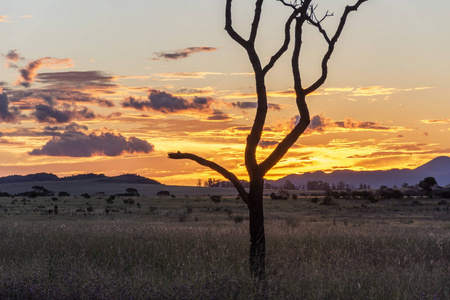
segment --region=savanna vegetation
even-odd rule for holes
[[[0,299],[314,299],[450,299],[450,216],[448,199],[421,197],[397,199],[378,199],[377,203],[362,199],[288,195],[288,199],[271,199],[269,194],[265,195],[267,247],[267,273],[264,282],[248,276],[248,210],[246,204],[235,197],[175,197],[149,197],[137,196],[138,191],[129,189],[131,195],[111,195],[67,196],[0,197]]]

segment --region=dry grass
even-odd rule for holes
[[[361,203],[353,201],[342,202],[339,207],[326,207],[313,204],[307,199],[283,201],[267,201],[267,280],[261,284],[247,277],[248,234],[245,207],[238,200],[230,198],[216,204],[204,198],[175,199],[137,198],[133,206],[117,200],[107,205],[104,198],[58,200],[38,199],[11,204],[11,199],[2,198],[0,213],[0,299],[278,299],[450,299],[450,216],[446,210],[430,200],[419,208],[404,202],[389,202],[361,207]],[[47,213],[57,203],[59,214]],[[92,213],[77,210],[86,209],[88,204],[93,207]],[[245,217],[243,222],[236,222],[235,216]],[[105,213],[105,206],[118,211]]]

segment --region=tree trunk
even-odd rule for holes
[[[258,178],[257,180],[251,180],[250,185],[249,202],[248,204],[249,210],[250,242],[250,253],[249,255],[250,271],[254,278],[261,279],[265,279],[265,239],[264,222],[263,199],[263,194],[264,182],[262,178]]]

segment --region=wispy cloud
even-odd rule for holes
[[[156,57],[157,58],[153,58],[153,60],[158,60],[162,59],[171,60],[175,60],[179,59],[186,58],[195,53],[216,51],[218,49],[214,47],[199,46],[201,47],[191,47],[183,49],[179,49],[174,51],[163,52],[159,52],[155,53]]]
[[[13,22],[9,20],[9,16],[4,15],[0,15],[0,23],[10,23]]]
[[[335,121],[323,115],[323,113],[318,115],[314,115],[311,119],[310,124],[306,130],[304,134],[307,135],[318,133],[346,132],[349,131],[391,131],[395,132],[402,128],[385,126],[377,122],[360,121],[349,118],[344,119],[344,121]],[[294,126],[298,124],[300,118],[299,114],[290,119],[287,129],[285,125],[280,124],[276,125],[279,130],[286,130],[294,128]]]
[[[363,87],[354,89],[351,93],[352,96],[361,97],[381,96],[390,95],[401,92],[407,92],[423,90],[429,89],[432,87],[420,87],[403,89],[399,88],[389,88],[381,86],[371,86],[367,87]]]
[[[428,120],[421,120],[422,123],[427,124],[450,124],[450,119],[432,119]]]
[[[243,109],[253,109],[258,107],[257,102],[238,102],[240,101],[232,103],[231,104],[232,106],[236,108]],[[268,106],[269,109],[278,111],[279,110],[281,109],[280,105],[271,103],[269,103]]]
[[[204,79],[206,76],[211,75],[225,75],[227,74],[216,72],[175,72],[171,73],[157,73],[153,74],[154,78],[151,80],[158,81],[176,81],[186,79]]]

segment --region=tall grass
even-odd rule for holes
[[[87,221],[73,221],[49,220],[37,222],[0,222],[0,299],[260,299],[450,299],[450,234],[447,227],[428,227],[370,223],[360,224],[334,223],[331,221],[289,223],[279,219],[267,222],[267,280],[263,282],[254,281],[248,277],[248,235],[246,222],[238,223],[232,222],[206,223],[189,221],[180,223],[147,222],[140,220],[93,220]]]

